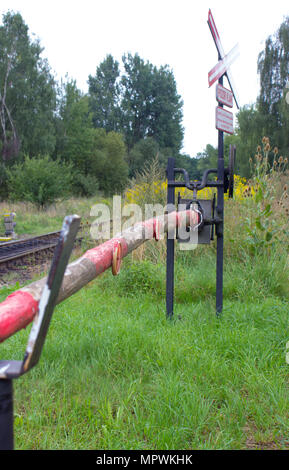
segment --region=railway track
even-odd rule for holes
[[[11,270],[28,265],[35,266],[42,263],[51,258],[54,252],[54,249],[59,239],[60,231],[56,231],[25,239],[13,240],[8,242],[0,243],[0,275],[6,273]],[[76,240],[76,246],[80,246],[83,239],[83,235],[86,229],[90,229],[91,225],[88,223],[81,225],[79,237]],[[103,221],[94,225],[101,225],[108,222],[112,224],[113,220]]]
[[[4,273],[13,268],[28,262],[37,264],[45,259],[49,254],[53,255],[54,249],[57,243],[59,237],[60,231],[57,231],[26,239],[15,240],[0,244],[0,273]]]
[[[15,240],[3,243],[0,244],[0,263],[13,260],[18,258],[26,254],[34,253],[42,250],[46,248],[50,248],[55,246],[59,237],[60,232],[53,232],[46,234],[26,239]]]

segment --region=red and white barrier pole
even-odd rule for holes
[[[188,210],[181,212],[174,212],[138,223],[123,232],[118,236],[94,248],[89,250],[77,260],[67,266],[58,298],[56,303],[58,304],[75,293],[106,270],[112,267],[113,274],[117,274],[119,271],[121,259],[137,248],[146,241],[154,237],[157,241],[160,237],[160,233],[167,233],[169,225],[173,227],[182,225],[189,226],[197,225],[199,221],[197,212]],[[46,281],[46,277],[28,285],[8,296],[0,305],[0,343],[31,323],[38,312],[38,305],[42,291]]]

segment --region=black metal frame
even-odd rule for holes
[[[229,165],[228,169],[224,167],[223,132],[219,131],[219,144],[218,165],[218,169],[208,169],[204,173],[201,181],[190,181],[189,175],[185,169],[175,168],[175,158],[169,158],[167,168],[167,195],[168,213],[175,210],[175,188],[186,188],[193,192],[193,200],[184,200],[186,204],[196,203],[201,206],[200,202],[197,198],[197,192],[206,187],[217,188],[217,205],[215,208],[215,200],[212,201],[213,213],[212,217],[204,216],[204,226],[211,225],[212,229],[210,239],[213,240],[214,227],[217,239],[216,268],[216,311],[217,315],[221,314],[223,306],[223,242],[224,220],[224,193],[229,192],[229,197],[233,197],[234,171],[234,166],[236,151],[236,146],[230,146]],[[175,247],[175,238],[173,233],[168,230],[167,237],[167,253],[166,276],[166,302],[167,318],[173,319],[174,293],[174,269]],[[182,174],[185,181],[179,181],[174,178],[178,174]],[[211,174],[217,175],[217,181],[211,181],[208,180]]]
[[[47,281],[43,290],[39,304],[39,310],[31,329],[23,361],[0,360],[0,450],[13,450],[14,446],[13,425],[13,379],[17,378],[27,372],[38,363],[44,344],[48,330],[67,264],[72,251],[80,223],[80,217],[74,215],[65,218],[63,225],[55,251]]]

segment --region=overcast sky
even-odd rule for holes
[[[46,57],[57,80],[67,75],[76,80],[79,88],[86,92],[88,75],[94,75],[98,64],[109,54],[119,61],[125,52],[137,53],[144,59],[157,66],[168,64],[173,71],[176,80],[178,92],[184,101],[184,115],[183,124],[185,131],[183,152],[193,156],[204,149],[207,143],[217,146],[217,132],[215,128],[215,85],[208,87],[208,72],[217,63],[218,55],[207,22],[208,10],[211,8],[226,54],[238,42],[241,54],[231,68],[241,106],[255,102],[259,91],[257,71],[257,54],[263,49],[266,38],[275,32],[289,12],[288,0],[275,0],[271,2],[256,0],[213,0],[209,1],[181,0],[32,0],[2,0],[0,6],[1,15],[9,10],[21,13],[31,33],[40,39]],[[232,112],[236,112],[235,105]]]

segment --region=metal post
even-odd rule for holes
[[[216,277],[216,311],[217,315],[221,314],[223,307],[223,249],[224,241],[223,234],[224,230],[224,142],[223,131],[218,130],[218,181],[223,183],[217,187],[217,215],[219,219],[221,219],[216,228],[217,242]],[[219,79],[219,83],[223,86],[223,76]],[[219,104],[220,108],[224,105]],[[219,61],[221,58],[219,54]]]
[[[13,429],[13,385],[11,380],[0,379],[0,450],[13,450],[14,446]]]
[[[171,230],[168,229],[167,234],[167,253],[166,276],[166,302],[167,318],[172,320],[173,316],[174,296],[174,261],[175,245],[175,241],[172,235]],[[167,175],[168,185],[167,192],[167,196],[168,212],[172,212],[173,208],[172,207],[175,203],[175,187],[169,185],[170,181],[174,181],[174,176],[175,158],[168,158]]]

